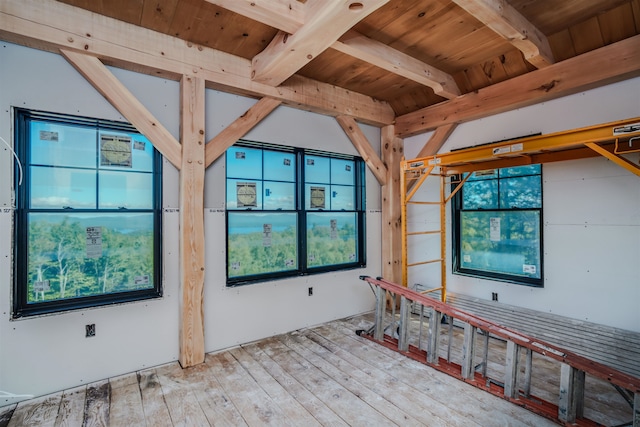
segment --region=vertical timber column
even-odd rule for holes
[[[181,125],[182,167],[180,173],[180,233],[181,299],[180,322],[180,348],[179,363],[184,368],[204,362],[205,353],[204,346],[204,321],[203,310],[204,272],[204,187],[205,165],[205,113],[204,109],[205,88],[204,79],[183,75],[181,82]]]
[[[403,159],[403,140],[395,136],[395,126],[391,125],[381,128],[381,158],[387,169],[387,184],[381,187],[382,205],[382,276],[387,280],[398,284],[402,283],[402,256],[401,199],[400,176],[400,163]]]

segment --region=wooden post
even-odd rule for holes
[[[464,328],[463,353],[461,372],[462,377],[466,379],[473,379],[475,371],[473,361],[475,353],[475,341],[477,328],[465,322]]]
[[[408,351],[409,345],[409,340],[410,310],[410,302],[405,296],[401,296],[400,309],[400,322],[398,342],[398,349],[401,351]]]
[[[439,344],[440,326],[442,317],[442,313],[432,308],[431,309],[431,314],[429,320],[429,324],[427,340],[428,344],[427,351],[427,362],[433,364],[438,364],[439,358],[438,354],[439,352]]]
[[[517,376],[518,370],[519,346],[512,341],[507,341],[506,359],[505,366],[504,395],[510,398],[518,398]]]
[[[184,75],[181,81],[181,127],[182,163],[180,174],[180,259],[181,273],[180,346],[179,363],[184,368],[204,362],[205,355],[204,342],[204,320],[203,311],[204,271],[205,260],[204,213],[205,138],[205,84],[203,79]]]
[[[583,416],[584,402],[585,373],[567,364],[562,363],[560,377],[560,391],[558,406],[558,420],[568,423],[574,423],[577,417]]]

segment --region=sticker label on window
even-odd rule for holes
[[[136,276],[134,280],[135,285],[149,285],[150,283],[150,276],[148,275],[139,275],[141,276]]]
[[[294,265],[294,260],[292,259],[288,259],[290,260],[285,260],[285,267],[293,267]]]
[[[257,207],[256,186],[256,182],[239,182],[236,184],[237,196],[237,207]]]
[[[310,189],[310,207],[313,209],[325,209],[325,187],[315,187],[313,185]]]
[[[524,264],[523,267],[523,273],[535,275],[537,270],[536,265],[530,265]]]
[[[47,131],[41,130],[40,133],[40,140],[45,141],[59,142],[59,133],[55,131]]]
[[[45,280],[43,281],[36,281],[33,285],[33,291],[36,292],[45,292],[50,290],[50,282],[49,280]]]
[[[144,151],[146,147],[146,142],[142,141],[134,141],[133,146],[134,149]]]
[[[330,236],[331,240],[336,240],[338,236],[337,224],[337,220],[335,219],[331,219],[330,222]]]
[[[102,232],[101,227],[86,227],[86,258],[98,258],[102,257]]]
[[[245,152],[239,151],[235,153],[235,158],[238,159],[245,159],[246,157],[246,156]]]
[[[270,224],[263,224],[263,247],[270,247],[271,245],[271,241],[272,225]]]
[[[291,159],[287,158],[284,158],[283,160],[283,164],[286,166],[290,166],[291,164]]]
[[[233,262],[231,265],[232,270],[236,271],[240,269],[240,262]]]
[[[105,166],[132,167],[132,142],[131,137],[114,135],[101,135],[100,152],[100,162],[101,166]]]
[[[501,219],[498,217],[494,217],[490,218],[490,240],[493,241],[500,241],[501,227]]]

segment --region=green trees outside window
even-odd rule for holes
[[[245,142],[240,142],[226,151],[227,254],[227,284],[231,286],[275,278],[357,267],[365,265],[364,236],[364,173],[362,160],[354,157],[293,148]]]
[[[467,181],[460,192],[455,195],[453,206],[453,249],[454,273],[482,277],[534,286],[542,286],[543,273],[542,268],[542,198],[541,165],[532,165],[487,171],[475,172]]]
[[[157,296],[161,293],[160,276],[161,161],[159,155],[148,140],[128,124],[16,109],[15,136],[17,152],[24,167],[24,179],[16,178],[15,272],[14,317],[127,301]]]

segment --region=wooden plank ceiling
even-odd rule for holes
[[[330,1],[311,0],[59,0],[62,2],[253,61],[253,80],[276,86],[294,74],[333,85],[383,101],[390,105],[396,116],[401,116],[545,67],[640,34],[640,0],[397,0]]]

